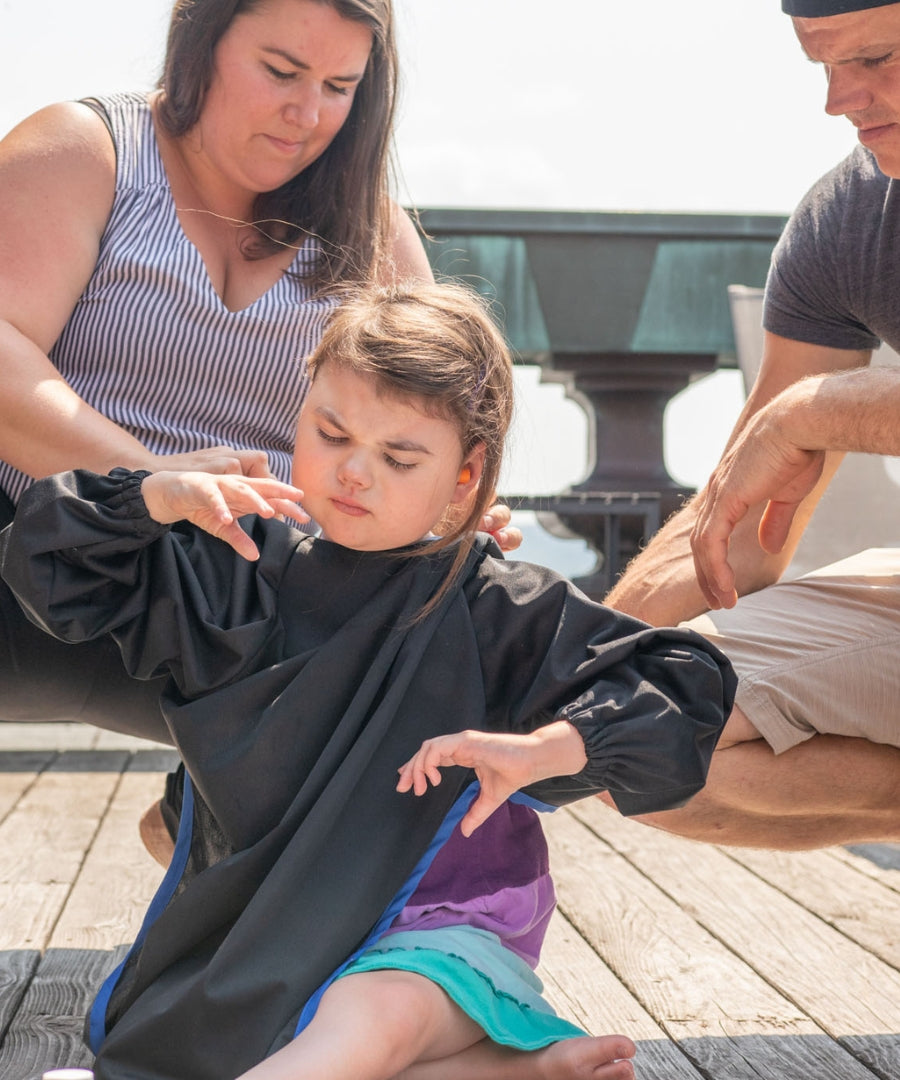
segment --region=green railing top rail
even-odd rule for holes
[[[553,232],[600,235],[656,235],[668,237],[707,239],[749,237],[773,243],[777,240],[787,220],[785,216],[748,214],[617,211],[573,211],[454,208],[431,207],[419,210],[418,214],[425,231],[437,234],[471,232],[483,235],[518,235]]]
[[[771,252],[787,219],[770,215],[703,214],[452,209],[430,208],[419,211],[429,255],[437,274],[464,278],[498,302],[508,339],[525,360],[551,356],[563,368],[565,354],[677,354],[714,357],[724,366],[734,366],[734,341],[727,295],[728,284],[764,285]]]

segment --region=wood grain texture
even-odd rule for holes
[[[39,1080],[44,1070],[67,1067],[90,1067],[94,1057],[82,1039],[85,1015],[104,978],[114,966],[115,955],[111,952],[85,950],[51,949],[45,955],[29,985],[0,1049],[0,1077],[19,1080]]]
[[[557,1011],[592,1034],[626,1034],[637,1046],[635,1065],[640,1080],[701,1080],[701,1075],[643,1007],[628,991],[569,922],[557,911],[548,930],[539,974],[544,982],[545,995]]]
[[[812,913],[895,968],[900,970],[900,895],[879,879],[862,873],[856,865],[848,866],[846,873],[837,874],[835,859],[828,851],[782,852],[751,849],[726,849],[726,854]]]
[[[873,1072],[831,1036],[774,981],[759,976],[754,947],[742,953],[710,933],[687,904],[674,900],[659,862],[666,862],[668,837],[663,834],[652,859],[622,855],[574,817],[584,809],[587,819],[608,813],[614,822],[609,831],[614,835],[620,826],[640,834],[652,830],[627,822],[595,800],[588,800],[572,812],[557,814],[549,824],[553,872],[557,881],[561,908],[620,979],[705,1074],[717,1078],[770,1076],[779,1080],[872,1080]],[[681,872],[694,877],[697,891],[720,892],[724,883],[717,877],[706,877],[700,868],[680,867]],[[652,874],[643,864],[653,862]]]
[[[637,1080],[900,1080],[900,869],[872,862],[875,852],[843,849],[791,854],[715,848],[683,841],[624,819],[592,799],[545,819],[561,907],[551,924],[540,970],[548,998],[561,1013],[595,1034],[622,1032],[638,1043]],[[35,1080],[49,1067],[89,1065],[92,1057],[82,1041],[83,1018],[103,978],[125,952],[163,872],[142,849],[136,828],[141,813],[162,794],[164,774],[177,760],[170,749],[132,738],[67,724],[0,724],[0,1080]]]
[[[573,813],[645,874],[652,874],[654,882],[699,925],[714,930],[716,938],[736,955],[746,957],[760,977],[778,989],[824,1032],[848,1048],[865,1065],[879,1071],[884,1055],[885,1037],[900,1031],[900,973],[714,847],[672,837],[641,825],[627,821],[594,800],[586,800]]]

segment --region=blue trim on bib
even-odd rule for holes
[[[173,857],[162,881],[149,906],[135,940],[125,957],[103,983],[91,1007],[88,1028],[90,1049],[96,1054],[106,1036],[106,1012],[111,995],[128,960],[134,951],[141,945],[149,930],[171,899],[184,872],[190,852],[192,839],[194,798],[192,785],[189,775],[185,772],[183,799],[177,838]]]
[[[473,781],[462,793],[447,814],[430,845],[419,861],[406,882],[394,897],[366,940],[344,961],[307,1001],[300,1014],[294,1033],[294,1038],[310,1023],[326,990],[348,965],[358,958],[389,927],[408,901],[439,851],[449,839],[452,833],[476,798],[480,790],[479,781]]]

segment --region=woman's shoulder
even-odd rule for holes
[[[114,164],[114,151],[108,131],[98,114],[82,102],[66,101],[46,106],[22,120],[0,141],[0,163],[4,166],[12,164],[22,167],[30,163],[49,170],[59,166],[72,168],[76,180],[79,171],[86,168],[109,171]]]
[[[101,119],[84,104],[66,102],[48,106],[19,123],[0,143],[0,187],[7,194],[0,207],[0,234],[4,239],[6,277],[1,271],[5,304],[16,310],[19,328],[37,341],[53,343],[71,311],[74,290],[83,288],[95,264],[96,252],[114,201],[116,170],[115,149]],[[32,282],[43,281],[44,288],[36,291]]]

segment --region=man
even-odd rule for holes
[[[865,553],[798,581],[776,584],[844,451],[900,454],[900,371],[866,368],[880,339],[900,349],[900,3],[877,0],[782,0],[805,53],[824,68],[828,83],[826,112],[847,117],[858,130],[860,146],[806,195],[773,254],[764,311],[765,341],[761,370],[725,454],[704,491],[662,529],[606,599],[612,605],[659,625],[687,619],[724,649],[742,677],[737,702],[713,761],[707,788],[684,808],[643,818],[656,826],[704,841],[788,849],[900,838],[900,549]]]

